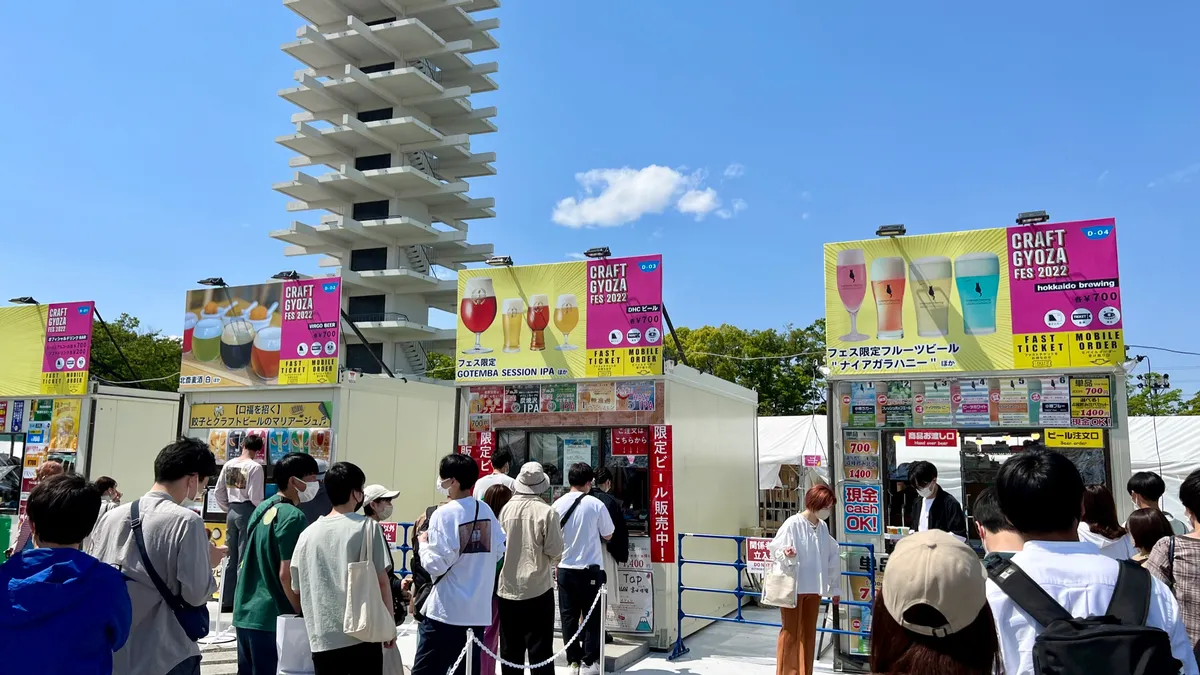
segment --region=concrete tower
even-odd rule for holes
[[[396,373],[424,374],[428,350],[453,352],[454,331],[429,325],[430,307],[456,313],[456,280],[439,278],[435,266],[449,272],[492,255],[493,245],[467,243],[468,220],[493,217],[494,199],[469,197],[467,178],[494,175],[495,153],[472,153],[471,135],[494,132],[495,107],[473,109],[471,95],[498,89],[489,75],[498,71],[496,62],[475,63],[468,55],[498,48],[489,32],[500,24],[497,18],[475,18],[473,13],[498,7],[498,0],[284,0],[284,4],[307,22],[282,49],[304,65],[294,75],[297,85],[278,94],[303,110],[291,117],[296,131],[275,140],[299,154],[288,162],[296,170],[292,179],[272,186],[292,198],[288,212],[314,211],[309,223],[299,221],[270,235],[287,243],[286,255],[321,255],[320,264],[343,278],[343,307],[368,344],[364,345],[352,331],[344,330],[346,367],[372,373],[381,371],[369,349]]]

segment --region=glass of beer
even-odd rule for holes
[[[557,297],[556,309],[554,315],[555,326],[563,333],[564,343],[555,348],[560,351],[576,350],[578,346],[569,344],[569,334],[577,326],[579,319],[579,311],[575,294],[562,294]]]
[[[940,337],[948,335],[952,268],[950,259],[942,256],[933,256],[913,260],[910,264],[910,272],[911,290],[917,315],[917,329],[919,337]]]
[[[473,348],[463,351],[464,354],[478,354],[489,353],[494,350],[481,346],[481,336],[491,325],[496,317],[497,305],[492,279],[484,277],[467,278],[464,294],[460,304],[460,315],[464,326],[475,334],[475,344]]]
[[[906,283],[905,274],[905,263],[902,257],[881,257],[873,260],[870,269],[870,278],[877,311],[877,338],[890,340],[903,338],[903,301]]]
[[[857,331],[857,316],[865,296],[867,279],[864,253],[862,249],[848,249],[838,252],[836,272],[837,276],[837,289],[841,300],[850,317],[850,331],[838,339],[851,342],[865,340],[870,337]]]
[[[510,298],[504,300],[502,304],[502,324],[504,339],[503,353],[516,353],[520,351],[521,331],[524,320],[525,308],[523,300],[519,298]]]
[[[963,254],[955,259],[955,271],[956,283],[963,314],[964,333],[968,335],[992,334],[996,332],[996,309],[999,286],[1000,267],[998,257],[995,253],[985,252]]]
[[[542,351],[546,349],[544,333],[550,322],[550,312],[548,304],[548,296],[544,294],[535,294],[530,296],[528,309],[526,313],[526,321],[532,333],[530,348],[533,351]]]

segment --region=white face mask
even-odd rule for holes
[[[319,483],[315,481],[311,482],[304,482],[304,489],[298,491],[298,496],[299,502],[304,503],[313,500],[317,495],[319,491]]]
[[[816,512],[816,515],[819,520],[826,520],[830,517],[832,513],[832,509],[826,508],[827,509],[822,509]]]
[[[435,483],[435,488],[440,495],[444,496],[448,496],[449,492],[448,488],[444,486],[444,480],[439,478]]]
[[[375,508],[375,512],[380,520],[386,520],[391,517],[393,510],[393,505],[390,503],[382,503],[379,507]]]
[[[932,496],[933,492],[932,486],[926,486],[928,487],[917,489],[917,494],[923,498],[927,499]]]

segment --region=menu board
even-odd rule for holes
[[[574,383],[541,384],[540,395],[540,412],[574,412],[576,408],[577,387]]]
[[[469,414],[496,414],[504,411],[504,398],[505,392],[503,386],[497,385],[493,386],[478,386],[469,388]]]
[[[616,410],[616,400],[614,382],[588,382],[578,384],[578,405],[577,409],[581,412],[603,412]]]
[[[1110,383],[1108,377],[1092,378],[1071,377],[1070,381],[1071,403],[1071,427],[1110,427],[1112,414]]]
[[[651,411],[655,409],[655,381],[640,380],[639,381],[617,382],[615,388],[617,411]]]
[[[958,390],[953,399],[955,403],[954,422],[957,426],[987,427],[991,424],[989,387],[987,379],[971,379],[969,380],[958,380]]]
[[[879,396],[880,408],[879,414],[882,418],[882,426],[897,427],[907,427],[913,425],[913,413],[912,388],[908,380],[895,380],[876,384],[877,391],[881,392]]]
[[[1067,376],[1038,378],[1039,389],[1030,396],[1036,404],[1034,408],[1036,415],[1033,422],[1048,427],[1066,427],[1071,425],[1070,400],[1070,388]]]
[[[874,382],[856,382],[851,385],[850,400],[850,410],[849,419],[851,427],[873,427],[877,425],[877,412],[876,387]]]
[[[1001,378],[999,382],[998,421],[1001,426],[1028,426],[1030,422],[1030,394],[1028,382],[1023,378]]]
[[[880,431],[852,430],[844,430],[843,435],[843,474],[846,480],[859,480],[878,481],[880,474],[880,455],[879,451],[880,437]]]
[[[540,386],[536,384],[525,384],[523,385],[505,385],[504,390],[504,413],[534,413],[539,412],[541,396]]]
[[[914,422],[919,426],[932,427],[947,426],[952,424],[953,416],[951,380],[936,380],[923,382],[914,382],[914,405]]]

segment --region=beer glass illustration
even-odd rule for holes
[[[967,253],[955,259],[954,269],[957,288],[962,309],[964,333],[968,335],[992,334],[996,332],[996,310],[1000,271],[999,260],[996,254],[988,252]]]
[[[521,329],[524,322],[525,306],[523,300],[519,298],[504,299],[502,306],[502,326],[504,338],[503,353],[516,353],[520,351]]]
[[[555,348],[560,351],[576,350],[578,346],[569,344],[569,334],[577,326],[579,319],[579,311],[575,294],[562,294],[557,297],[556,307],[554,315],[554,325],[562,332],[564,337],[563,343]]]
[[[905,274],[905,261],[899,257],[883,257],[872,260],[870,271],[872,293],[875,299],[877,318],[877,339],[903,339],[903,301],[906,283]]]
[[[548,296],[544,294],[535,294],[530,296],[526,317],[526,321],[532,333],[530,348],[533,351],[542,351],[546,349],[544,333],[550,322],[550,312],[548,302]]]
[[[869,336],[859,333],[857,329],[857,316],[866,293],[866,270],[864,253],[862,249],[848,249],[838,252],[837,259],[837,289],[841,300],[850,317],[851,326],[849,333],[840,337],[842,341],[859,341],[866,340]]]
[[[949,313],[952,271],[950,259],[941,255],[913,260],[910,264],[909,274],[912,294],[917,316],[917,332],[920,337],[936,337],[949,335]]]
[[[475,334],[475,344],[473,348],[463,351],[464,354],[476,354],[491,353],[492,349],[481,346],[481,336],[491,325],[496,317],[497,305],[492,279],[484,277],[467,279],[465,289],[464,296],[460,304],[460,316],[465,327]]]

